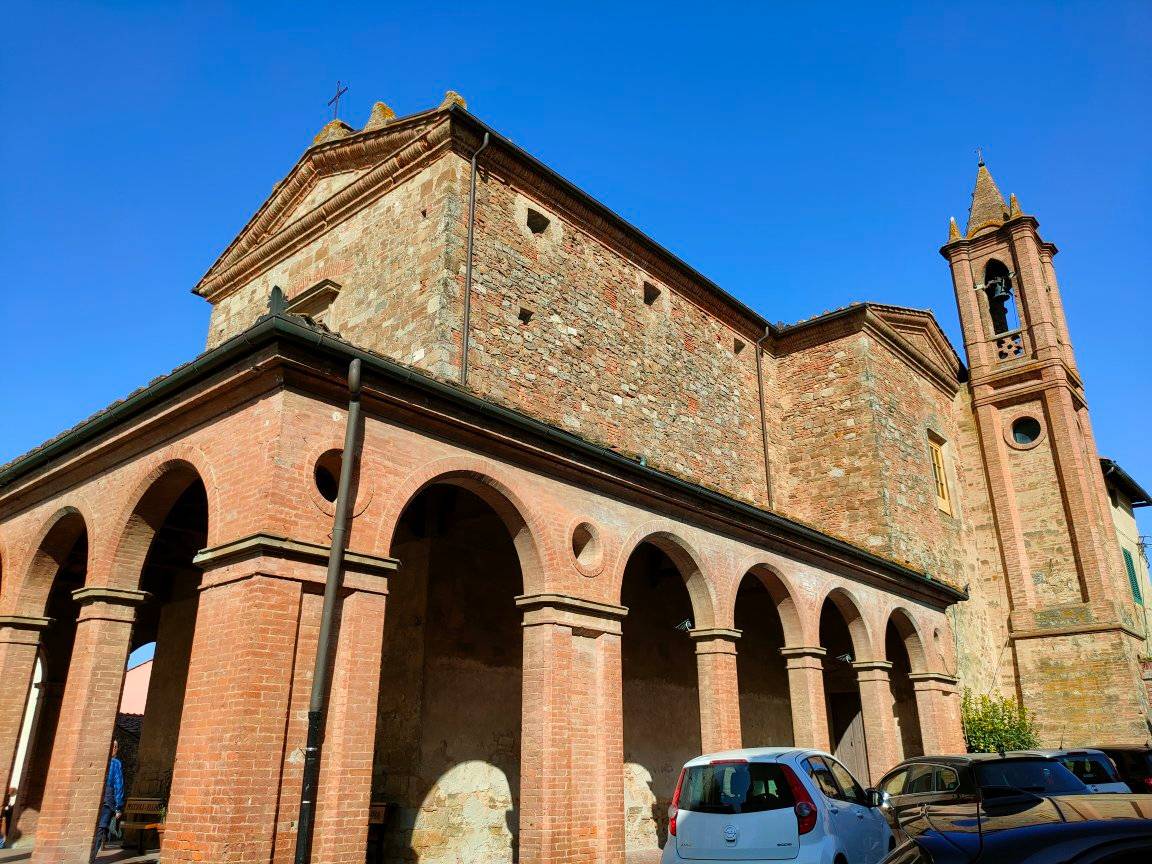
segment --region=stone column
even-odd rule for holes
[[[742,631],[724,628],[692,629],[691,635],[695,643],[697,659],[702,751],[708,753],[740,748],[742,744],[736,654],[736,642]]]
[[[88,861],[100,807],[137,606],[147,598],[145,592],[105,587],[86,587],[73,592],[73,599],[80,605],[74,645],[48,775],[43,808],[37,825],[33,864],[83,864]]]
[[[51,621],[46,618],[13,615],[0,617],[0,681],[6,682],[0,690],[0,764],[3,768],[3,785],[0,790],[8,790],[15,767],[14,761],[18,747],[32,682],[41,634]]]
[[[202,551],[194,561],[204,572],[162,852],[164,862],[219,862],[223,864],[261,864],[293,858],[308,694],[310,689],[328,547],[259,534]],[[339,786],[362,822],[343,841],[331,838],[340,816],[331,812],[331,796],[324,793],[315,841],[333,849],[341,861],[364,859],[375,723],[363,721],[367,705],[357,697],[346,701],[341,686],[360,686],[359,671],[348,667],[356,647],[372,646],[366,629],[377,605],[382,604],[379,576],[396,568],[393,560],[347,552],[344,586],[353,598],[358,591],[375,598],[351,602],[349,628],[338,640],[329,733],[333,738],[322,765],[351,767]],[[363,740],[353,741],[348,726],[354,722]],[[368,770],[363,770],[363,747],[368,747]],[[371,671],[378,673],[379,647]]]
[[[894,699],[891,691],[890,678],[891,662],[879,660],[853,662],[852,666],[857,672],[860,693],[869,771],[869,784],[878,781],[882,775],[899,761]]]
[[[779,649],[785,658],[788,672],[794,743],[798,747],[812,748],[829,751],[830,743],[823,673],[823,659],[827,653],[825,648],[814,646],[796,646]]]
[[[624,864],[624,802],[620,624],[626,608],[558,594],[537,594],[518,597],[516,602],[524,611],[524,622],[519,859],[524,864],[552,862]]]
[[[957,688],[958,679],[945,673],[933,672],[910,673],[909,678],[913,683],[924,754],[949,754],[966,752],[960,716],[960,701]]]

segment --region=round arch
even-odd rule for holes
[[[848,628],[856,660],[874,659],[873,639],[861,610],[861,605],[852,593],[846,588],[838,586],[831,589],[816,608],[822,613],[825,604],[831,602],[843,618]]]
[[[624,573],[629,561],[639,546],[647,542],[659,549],[671,559],[683,579],[689,595],[692,608],[694,629],[705,629],[717,626],[715,612],[716,604],[712,585],[699,564],[700,557],[688,542],[664,525],[646,525],[636,531],[621,548],[613,573],[611,587],[613,602],[621,603]]]
[[[499,477],[490,464],[477,459],[447,459],[436,461],[413,473],[401,486],[384,513],[373,548],[389,555],[401,517],[410,503],[424,490],[434,485],[453,485],[473,493],[494,510],[509,532],[518,556],[523,580],[522,592],[526,594],[541,593],[547,584],[541,545],[544,534],[540,525],[506,478]]]
[[[892,626],[896,631],[907,653],[912,673],[928,672],[927,655],[924,642],[914,618],[909,611],[902,607],[897,607],[891,611],[887,619],[887,626]],[[886,656],[887,661],[893,659]]]
[[[114,537],[115,546],[106,569],[97,574],[90,574],[91,583],[133,590],[138,589],[149,549],[175,503],[194,484],[199,482],[208,494],[208,486],[198,466],[183,458],[169,458],[147,471],[135,485],[124,509],[115,523],[119,527]],[[209,537],[211,532],[213,510],[210,504],[208,511]]]
[[[742,575],[735,582],[728,604],[728,620],[735,620],[735,605],[740,586],[747,579],[752,578],[758,580],[768,592],[776,608],[784,633],[786,645],[790,647],[806,645],[807,638],[795,589],[785,575],[772,565],[756,559],[756,561],[747,563],[740,571]]]
[[[16,593],[9,603],[20,615],[43,616],[56,574],[63,567],[76,544],[83,539],[88,540],[90,553],[92,540],[88,521],[76,506],[66,505],[55,511],[42,525],[29,546],[31,553],[23,575],[13,580],[9,591]]]

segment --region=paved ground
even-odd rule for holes
[[[127,851],[116,849],[109,849],[102,852],[97,860],[101,864],[152,864],[159,861],[158,853],[152,853],[142,856],[138,855],[134,850]],[[9,862],[25,862],[31,859],[32,850],[30,847],[7,850],[0,850],[0,864],[9,864]]]

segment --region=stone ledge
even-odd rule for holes
[[[530,595],[521,595],[515,598],[516,606],[524,611],[523,626],[527,627],[551,624],[566,626],[576,630],[598,633],[620,634],[622,620],[628,612],[626,607],[594,601],[558,593],[541,593]]]
[[[205,572],[200,589],[211,588],[260,575],[300,582],[323,587],[331,547],[263,533],[258,533],[200,551],[192,561]],[[347,550],[344,559],[342,589],[387,594],[387,578],[400,568],[398,560]]]
[[[309,542],[262,533],[257,533],[244,538],[202,550],[193,558],[193,563],[205,571],[259,557],[280,558],[327,565],[330,553],[330,547]],[[394,559],[346,550],[344,558],[345,571],[387,576],[399,569],[399,562]]]
[[[75,602],[81,605],[93,603],[106,603],[123,606],[134,606],[139,605],[146,601],[150,596],[148,592],[138,590],[98,586],[86,586],[72,592],[72,597]]]
[[[5,627],[14,629],[39,631],[46,628],[52,624],[54,619],[44,617],[15,615],[0,615],[0,629]]]

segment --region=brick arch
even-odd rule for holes
[[[672,526],[662,521],[644,525],[637,529],[621,547],[613,573],[611,587],[613,602],[621,603],[624,573],[628,563],[636,549],[643,543],[650,543],[665,553],[675,564],[689,593],[693,614],[694,628],[699,629],[717,627],[715,590],[711,579],[707,577],[699,563],[701,558],[689,543],[672,530]]]
[[[171,455],[146,469],[133,486],[114,523],[113,547],[103,567],[90,569],[88,584],[138,590],[149,548],[176,501],[196,482],[203,484],[208,500],[209,545],[212,544],[212,527],[215,522],[213,500],[218,492],[199,466],[182,455]]]
[[[808,635],[796,590],[789,579],[775,566],[767,563],[758,557],[745,562],[738,572],[742,575],[732,584],[730,596],[726,599],[724,607],[727,611],[728,620],[735,621],[735,604],[739,589],[745,579],[751,578],[759,580],[764,586],[773,600],[783,628],[786,647],[805,646],[812,637]]]
[[[58,508],[41,526],[28,545],[29,556],[22,573],[11,580],[5,605],[20,614],[35,616],[44,616],[49,595],[57,573],[75,544],[82,537],[87,537],[89,545],[89,561],[92,560],[93,539],[89,521],[77,507],[69,504]]]
[[[401,517],[414,498],[431,485],[444,484],[457,486],[475,494],[495,511],[508,530],[518,555],[523,583],[522,590],[525,594],[541,593],[548,584],[545,562],[551,558],[546,551],[546,534],[541,523],[516,490],[519,483],[506,471],[489,461],[472,457],[445,457],[426,464],[408,476],[388,503],[378,528],[373,548],[381,554],[390,554],[393,540]]]
[[[875,659],[874,641],[870,632],[859,601],[850,590],[842,586],[833,586],[817,606],[817,634],[819,627],[819,616],[822,615],[825,603],[830,602],[836,607],[847,623],[855,654],[853,658],[857,661]]]
[[[925,643],[915,619],[908,610],[902,607],[896,607],[890,612],[885,623],[885,631],[889,623],[894,625],[908,655],[911,671],[916,673],[929,671],[926,647]]]

